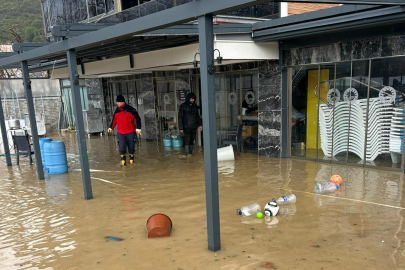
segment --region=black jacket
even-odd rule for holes
[[[194,101],[194,103],[190,103],[190,99],[193,98],[195,101],[196,97],[194,93],[189,93],[186,98],[186,102],[185,102],[180,106],[178,116],[179,126],[179,130],[189,129],[193,129],[197,128],[202,125],[202,121],[199,115],[198,108]]]

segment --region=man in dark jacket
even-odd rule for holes
[[[117,108],[114,113],[113,120],[109,129],[108,128],[108,133],[111,133],[113,129],[117,126],[117,134],[119,146],[119,150],[121,158],[121,164],[122,166],[126,165],[126,158],[127,146],[130,156],[130,162],[132,165],[134,160],[135,144],[135,139],[136,133],[140,134],[141,126],[141,120],[137,112],[134,108],[130,106],[125,103],[125,99],[122,95],[118,95],[116,100]]]
[[[186,97],[186,101],[180,106],[178,115],[179,127],[180,133],[184,134],[184,142],[186,150],[186,155],[192,154],[194,142],[196,134],[196,129],[198,128],[202,131],[202,121],[199,115],[197,106],[195,103],[196,95],[190,92]]]

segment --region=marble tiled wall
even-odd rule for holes
[[[267,61],[259,62],[259,100],[258,104],[259,114],[259,154],[274,157],[279,157],[281,150],[281,75],[278,60]]]
[[[148,140],[157,140],[158,136],[157,127],[157,123],[155,105],[155,96],[153,82],[153,78],[152,74],[140,74],[140,91],[138,92],[138,96],[141,99],[143,107],[145,123],[143,124],[145,128],[146,135],[144,136]]]
[[[330,44],[315,47],[301,48],[297,48],[283,51],[283,65],[287,66],[305,64],[310,64],[330,62],[335,62],[365,59],[379,57],[387,57],[399,55],[405,55],[405,36],[389,36],[383,37],[343,42]]]

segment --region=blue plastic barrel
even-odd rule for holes
[[[179,148],[183,147],[183,139],[179,137],[177,138],[172,140],[172,144],[174,148]]]
[[[52,175],[53,174],[60,174],[67,173],[68,171],[67,158],[65,146],[64,142],[60,141],[52,141],[50,142],[45,142],[43,148],[44,148],[44,152],[46,168],[45,168],[48,174]]]
[[[46,168],[45,163],[46,165],[45,161],[45,158],[43,148],[44,143],[52,141],[52,139],[48,138],[40,138],[39,140],[40,150],[42,162],[42,165],[44,169]]]

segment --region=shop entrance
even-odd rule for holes
[[[297,66],[290,69],[290,123],[291,157],[301,157],[329,163],[341,163],[362,166],[376,166],[403,170],[403,157],[402,153],[405,117],[405,71],[404,67],[405,56],[396,58],[374,59],[318,65]]]

